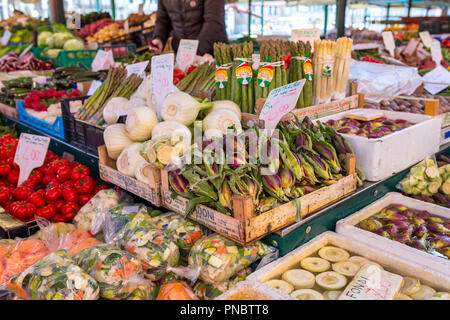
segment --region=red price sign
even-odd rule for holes
[[[32,170],[43,165],[51,138],[47,137],[23,133],[20,136],[18,145],[14,160],[14,161],[20,168],[20,173],[18,183],[20,185],[27,180]]]
[[[168,92],[171,90],[173,81],[173,75],[174,53],[162,55],[153,56],[151,62],[151,92],[157,107],[157,113],[160,120],[160,113],[162,104]]]
[[[176,63],[179,69],[185,72],[189,66],[193,64],[196,55],[199,42],[198,40],[192,40],[182,39],[180,42],[176,58]]]
[[[278,88],[271,91],[261,111],[259,118],[265,122],[265,129],[274,129],[282,117],[294,109],[304,84],[305,80],[303,79]]]

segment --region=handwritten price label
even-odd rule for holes
[[[173,83],[173,75],[174,53],[162,55],[153,56],[151,62],[151,89],[152,99],[156,104],[158,119],[161,119],[160,115],[161,113],[161,108],[167,94],[172,89]]]
[[[306,43],[308,41],[310,42],[312,49],[313,52],[314,50],[314,41],[320,39],[320,29],[318,28],[314,28],[310,29],[293,29],[291,32],[291,41],[296,42],[300,40]]]
[[[440,65],[443,58],[441,49],[441,45],[439,41],[437,40],[433,40],[431,43],[431,48],[430,46],[431,51],[432,59],[438,66]]]
[[[430,48],[431,46],[432,39],[430,34],[429,31],[421,31],[423,32],[419,32],[420,39],[421,39],[423,43],[426,47]]]
[[[185,72],[189,66],[193,64],[196,55],[199,42],[198,40],[192,40],[182,39],[180,42],[176,58],[176,63],[179,69]]]
[[[271,91],[261,111],[259,118],[265,122],[265,129],[274,129],[283,116],[288,113],[294,109],[300,94],[305,82],[305,79],[303,79],[278,88]]]
[[[131,74],[135,74],[141,77],[144,77],[145,75],[145,70],[149,62],[148,60],[146,61],[145,61],[129,65],[126,66],[127,73],[127,77],[131,75]]]
[[[1,43],[2,45],[6,45],[8,44],[12,34],[11,33],[9,30],[5,30],[3,35],[1,39]]]
[[[15,156],[14,161],[20,168],[20,173],[18,183],[20,185],[27,180],[32,170],[43,165],[51,138],[42,136],[23,133],[20,136]]]
[[[394,38],[392,32],[390,31],[384,31],[386,32],[382,32],[382,35],[385,48],[388,50],[391,56],[394,56],[395,44]]]
[[[91,68],[94,72],[107,69],[114,64],[114,59],[111,49],[110,51],[98,50],[98,51],[92,63]]]

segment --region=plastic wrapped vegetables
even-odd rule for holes
[[[112,189],[100,190],[88,203],[87,203],[81,208],[77,214],[74,219],[74,223],[77,227],[79,229],[86,231],[90,231],[92,227],[92,220],[94,215],[99,212],[103,210],[108,210],[113,207],[119,205],[119,196],[117,192]]]
[[[223,293],[232,288],[239,282],[245,280],[248,275],[252,272],[251,268],[245,268],[237,273],[237,274],[233,276],[228,280],[224,282],[221,282],[213,284],[207,283],[201,280],[197,281],[193,288],[194,293],[200,298],[206,300],[214,299],[219,296]]]
[[[150,281],[144,279],[144,274],[141,266],[137,258],[133,255],[112,245],[105,244],[105,245],[98,246],[86,249],[73,257],[74,261],[84,270],[92,276],[98,283],[100,287],[100,296],[107,299],[124,299],[131,295],[137,289],[151,286]]]
[[[23,299],[32,300],[94,300],[98,299],[99,293],[99,286],[95,280],[72,261],[68,254],[64,250],[60,250],[46,256],[19,274],[13,277],[7,286]]]
[[[197,242],[192,248],[188,259],[189,267],[201,267],[199,279],[212,284],[226,281],[238,272],[269,253],[270,253],[269,247],[259,241],[252,245],[246,247],[240,246],[234,242],[223,237],[217,234],[213,234]]]
[[[93,218],[92,223],[92,232],[96,234],[103,230],[104,238],[107,243],[111,242],[114,237],[127,223],[133,219],[138,212],[147,213],[148,209],[145,205],[141,204],[134,204],[122,203],[108,210],[105,210],[96,214]]]
[[[145,272],[145,276],[152,280],[158,280],[165,274],[167,266],[177,266],[179,259],[179,250],[177,245],[165,235],[161,229],[157,229],[152,223],[150,215],[138,213],[119,233],[114,239],[120,247],[132,253],[136,254],[142,265]]]
[[[175,241],[179,248],[181,256],[187,258],[192,247],[204,234],[203,229],[199,224],[191,220],[183,218],[184,217],[172,212],[170,212],[154,218],[153,217],[152,222],[158,229],[162,229],[171,240]]]

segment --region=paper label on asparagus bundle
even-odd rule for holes
[[[272,81],[273,79],[274,74],[274,70],[273,66],[269,63],[263,63],[259,70],[258,69],[257,79],[258,85],[261,87],[268,87]]]
[[[145,76],[145,70],[147,67],[149,63],[148,59],[147,61],[145,61],[129,65],[126,66],[127,73],[127,77],[128,77],[132,74],[135,74],[142,78],[146,77]]]
[[[199,40],[195,40],[181,39],[177,53],[176,58],[176,64],[180,70],[184,72],[193,64],[197,51],[199,43]]]
[[[304,79],[297,81],[278,88],[272,90],[269,94],[260,113],[259,118],[260,120],[264,120],[265,124],[265,129],[274,129],[282,117],[294,109],[305,82],[307,80]]]
[[[421,39],[423,44],[428,48],[432,47],[431,46],[432,39],[430,34],[429,31],[421,31],[423,32],[419,32],[420,39]]]
[[[222,67],[216,67],[215,75],[215,82],[217,87],[222,89],[226,87],[228,83],[228,76],[227,69]]]
[[[424,89],[430,93],[434,95],[438,93],[447,88],[450,84],[450,72],[446,69],[440,65],[439,65],[431,71],[424,75],[422,78],[424,82]],[[426,83],[431,82],[433,83]]]
[[[386,49],[390,54],[392,56],[394,56],[395,44],[394,38],[392,32],[390,31],[384,31],[386,32],[382,32],[382,34],[384,45]]]
[[[100,50],[98,50],[96,55],[92,63],[91,68],[94,72],[107,69],[114,64],[114,59],[113,55],[112,50],[108,51]]]
[[[363,266],[343,291],[337,300],[394,300],[397,296],[403,284],[403,276],[388,272],[375,265],[368,264]]]
[[[9,30],[5,30],[1,39],[1,43],[2,45],[6,45],[8,44],[12,34],[11,33]]]
[[[354,111],[347,113],[346,113],[345,117],[348,118],[364,121],[370,121],[384,116],[384,112],[383,112],[379,110],[369,109],[365,109],[363,110]]]
[[[156,104],[158,119],[161,120],[161,108],[167,94],[171,91],[173,84],[174,53],[170,53],[169,54],[159,55],[153,56],[151,62],[151,88],[150,86],[152,103]]]
[[[331,77],[332,73],[332,65],[330,64],[324,64],[322,71],[322,76],[327,77]]]
[[[104,80],[93,80],[91,84],[87,94],[89,96],[93,95],[95,92],[101,85],[103,81]]]
[[[306,60],[304,61],[303,68],[304,74],[306,79],[312,81],[313,79],[313,71],[312,62],[310,58],[306,54]]]
[[[253,61],[252,65],[252,69],[254,70],[258,70],[260,66],[260,55],[259,53],[255,53],[253,54],[252,55],[252,61]]]
[[[437,40],[433,40],[430,47],[431,51],[432,58],[434,62],[436,62],[437,65],[440,65],[443,58],[441,49],[441,45],[439,41]]]
[[[313,28],[309,29],[293,29],[291,32],[291,41],[296,42],[300,40],[306,43],[307,41],[308,43],[308,40],[311,45],[312,51],[314,51],[314,41],[320,39],[320,29],[318,28]]]
[[[244,62],[241,62],[236,69],[236,76],[237,80],[240,84],[245,85],[249,84],[252,78],[253,74],[252,68],[250,67],[248,63]]]
[[[14,161],[20,168],[20,172],[19,176],[18,185],[20,185],[27,180],[32,170],[43,165],[46,155],[50,141],[49,137],[42,136],[24,133],[21,133],[18,144],[14,159]]]

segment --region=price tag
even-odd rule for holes
[[[274,129],[283,116],[288,113],[294,109],[305,82],[307,80],[304,79],[297,81],[281,87],[272,90],[269,94],[258,118],[265,121],[265,129]]]
[[[349,118],[364,121],[370,121],[384,116],[384,112],[378,110],[368,109],[362,109],[364,110],[359,110],[350,112],[345,115],[346,118]]]
[[[96,55],[92,63],[91,68],[92,70],[96,72],[96,71],[108,69],[110,66],[114,64],[114,58],[111,49],[110,51],[98,50]]]
[[[430,46],[431,51],[432,59],[438,65],[440,65],[443,58],[441,49],[441,45],[439,41],[435,40],[434,39],[431,43],[431,48]]]
[[[320,29],[318,28],[313,28],[309,29],[293,29],[291,32],[291,41],[296,42],[300,40],[306,43],[308,41],[310,42],[312,49],[313,52],[314,50],[314,41],[320,39]]]
[[[31,44],[27,47],[26,47],[24,51],[19,55],[19,59],[21,59],[24,55],[30,51],[33,46],[33,44]]]
[[[147,61],[145,61],[129,65],[126,66],[127,73],[127,77],[131,75],[131,74],[135,74],[143,78],[145,75],[145,70],[147,66],[149,63],[148,59]]]
[[[391,56],[394,56],[395,44],[394,38],[392,32],[390,31],[384,31],[386,32],[382,32],[382,35],[385,48],[388,50]]]
[[[196,55],[199,42],[198,40],[192,40],[182,39],[180,42],[176,58],[176,63],[179,69],[185,72],[189,66],[191,66],[193,63]]]
[[[1,39],[1,43],[2,45],[6,45],[8,44],[12,34],[11,33],[9,30],[5,30]]]
[[[144,3],[140,3],[142,4],[139,4],[138,14],[141,15],[145,14],[144,13],[143,9]]]
[[[413,55],[417,48],[420,41],[416,38],[411,38],[408,43],[405,49],[404,49],[402,53],[406,56],[407,55],[411,56],[412,55]]]
[[[423,31],[419,33],[419,35],[424,45],[428,48],[432,47],[431,46],[432,39],[430,35],[429,31]]]
[[[174,56],[173,52],[168,54],[153,56],[151,62],[151,96],[152,102],[156,105],[158,118],[160,121],[161,107],[163,102],[168,92],[169,93],[173,86],[173,80]]]
[[[15,155],[14,161],[20,168],[20,172],[19,176],[18,185],[20,185],[27,180],[32,170],[43,165],[46,155],[50,141],[49,137],[42,136],[29,134],[25,133],[21,133],[19,141]]]
[[[87,94],[89,96],[93,95],[95,92],[101,85],[104,80],[96,80],[92,81],[92,82]]]
[[[252,69],[254,70],[258,70],[260,66],[260,54],[258,53],[256,54],[252,54],[252,62],[253,60]]]
[[[450,72],[440,65],[439,65],[431,71],[426,74],[422,78],[425,83],[423,88],[430,93],[434,95],[438,93],[447,88],[450,84]],[[429,84],[425,82],[433,82]]]
[[[129,24],[128,19],[127,19],[124,24],[124,28],[125,32],[128,32],[129,30]]]

